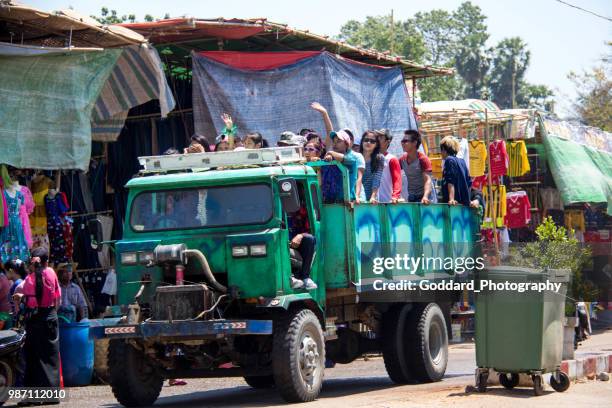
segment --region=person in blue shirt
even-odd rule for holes
[[[459,142],[451,136],[447,136],[442,139],[440,143],[441,155],[444,161],[442,183],[442,198],[441,202],[451,205],[455,205],[459,204],[469,206],[470,202],[471,179],[466,164],[464,160],[456,157],[456,155],[459,150]]]
[[[334,160],[339,162],[346,166],[349,174],[349,197],[350,201],[355,201],[356,193],[355,195],[358,172],[358,158],[352,150],[352,142],[348,133],[344,130],[340,130],[336,132],[330,132],[330,136],[333,144],[333,150],[327,152],[324,158],[325,161],[330,161]],[[341,184],[342,180],[340,177],[339,181]]]

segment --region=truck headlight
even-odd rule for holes
[[[266,256],[267,251],[266,250],[266,245],[264,244],[256,244],[250,246],[250,255],[253,256]]]
[[[139,263],[147,265],[148,264],[154,260],[154,256],[153,252],[141,252],[138,257]]]
[[[238,245],[232,247],[232,256],[235,257],[244,257],[248,256],[248,247],[245,245]]]
[[[121,263],[125,265],[136,265],[138,261],[137,260],[137,253],[135,252],[125,252],[120,254]]]

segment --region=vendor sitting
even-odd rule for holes
[[[57,313],[72,322],[77,322],[88,317],[88,307],[84,296],[80,286],[73,282],[72,281],[72,265],[64,263],[57,266],[58,274],[61,290],[61,302]]]

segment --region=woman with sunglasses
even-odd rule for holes
[[[384,168],[384,157],[380,152],[380,145],[376,133],[372,131],[367,131],[362,135],[359,151],[364,156],[365,162],[365,170],[362,179],[362,183],[357,187],[360,189],[357,193],[358,201],[374,203],[378,203],[378,192]]]
[[[315,141],[308,141],[304,146],[303,151],[304,149],[304,155],[309,162],[313,161],[317,161],[321,159],[321,152],[320,148]]]

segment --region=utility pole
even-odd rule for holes
[[[390,51],[391,55],[395,55],[394,48],[394,14],[393,9],[391,9],[390,20],[390,26],[391,24],[390,32]]]

